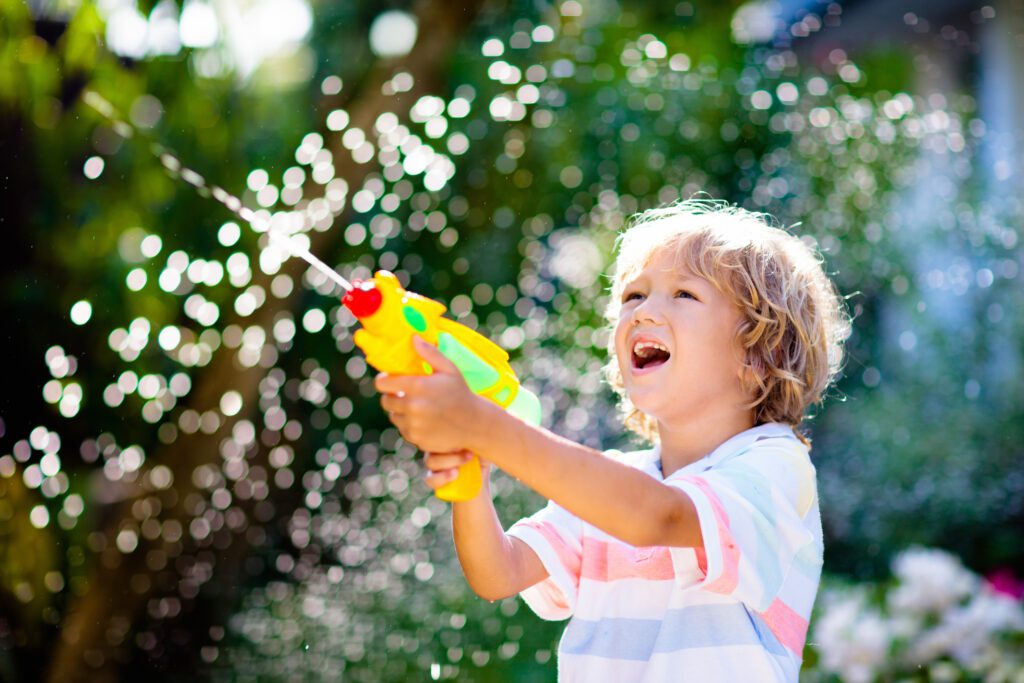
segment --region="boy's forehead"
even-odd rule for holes
[[[667,246],[662,246],[651,250],[645,259],[637,265],[632,274],[634,278],[646,272],[657,272],[661,274],[675,274],[679,279],[704,280],[701,276],[693,272],[681,250],[677,247]]]
[[[635,282],[653,277],[668,276],[675,282],[703,288],[708,295],[712,291],[727,293],[728,288],[727,284],[717,281],[716,277],[707,277],[701,272],[696,272],[691,265],[690,258],[694,255],[686,248],[694,245],[677,244],[664,244],[654,247],[642,255],[636,254],[630,267],[621,272],[618,281],[618,288],[624,288]]]

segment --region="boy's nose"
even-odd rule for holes
[[[645,322],[657,324],[663,321],[664,317],[659,304],[654,297],[647,297],[633,310],[633,323],[638,324]]]

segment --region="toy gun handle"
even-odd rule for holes
[[[430,374],[433,370],[417,354],[412,345],[413,336],[417,335],[432,344],[456,366],[473,392],[490,400],[527,422],[539,425],[541,417],[540,400],[522,386],[508,362],[508,354],[484,336],[465,326],[442,316],[446,309],[438,302],[404,290],[394,275],[385,271],[378,271],[373,280],[355,283],[355,288],[344,297],[343,302],[364,326],[354,334],[354,342],[365,352],[367,362],[379,371],[395,374]],[[483,483],[479,458],[475,457],[460,467],[457,479],[435,491],[438,498],[449,501],[464,501],[476,497]]]

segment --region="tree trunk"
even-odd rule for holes
[[[189,575],[194,552],[211,566],[216,556],[218,582],[228,582],[249,549],[245,539],[233,535],[214,552],[203,553],[189,538],[189,526],[194,517],[187,502],[205,494],[193,481],[193,472],[202,465],[221,466],[220,444],[237,420],[248,419],[257,424],[260,384],[267,370],[259,365],[243,368],[232,350],[222,346],[208,366],[197,373],[187,406],[198,412],[217,411],[222,394],[231,388],[241,394],[244,408],[240,414],[223,422],[214,433],[181,434],[172,444],[159,447],[146,464],[170,467],[174,481],[170,489],[160,491],[144,484],[132,495],[118,504],[102,532],[104,540],[94,555],[87,591],[71,600],[61,628],[61,637],[54,646],[48,680],[63,683],[71,681],[110,682],[118,680],[121,667],[130,660],[135,645],[127,640],[141,616],[162,596],[185,589],[184,599],[194,596],[202,580]],[[443,81],[452,51],[480,9],[481,0],[468,0],[456,7],[444,0],[425,0],[417,6],[418,40],[411,53],[402,59],[380,61],[363,81],[363,89],[349,102],[350,125],[369,131],[379,114],[390,110],[402,117],[419,97],[435,90]],[[138,513],[155,499],[161,504],[157,518],[166,530],[176,522],[183,531],[179,541],[167,541],[163,532],[153,541],[138,533],[138,546],[126,553],[117,548],[118,534],[126,527],[138,528]],[[325,136],[338,163],[338,177],[344,179],[351,191],[359,188],[375,164],[341,161],[347,153],[335,135]],[[297,308],[301,287],[295,287],[291,296],[282,301],[271,297],[252,317],[234,321],[244,327],[258,325],[269,331],[276,313]],[[382,94],[381,85],[399,70],[409,73],[415,81],[412,90],[394,95]],[[338,229],[309,233],[314,253],[332,253],[341,236]],[[305,270],[304,262],[291,258],[281,269],[297,280]],[[254,282],[268,291],[270,278],[258,270]],[[137,481],[149,482],[148,470]]]

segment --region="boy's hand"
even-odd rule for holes
[[[469,451],[464,450],[450,453],[426,453],[424,461],[429,473],[425,478],[426,483],[433,491],[455,480],[458,476],[458,467],[470,461],[474,455]],[[486,486],[490,465],[485,461],[481,460],[482,476]]]
[[[472,393],[457,367],[436,348],[417,336],[413,340],[414,349],[433,369],[433,374],[425,376],[379,374],[375,380],[375,386],[382,395],[381,404],[405,440],[415,445],[423,451],[441,454],[450,454],[470,448],[468,429],[479,424],[478,414],[482,413],[481,404],[487,401]]]

